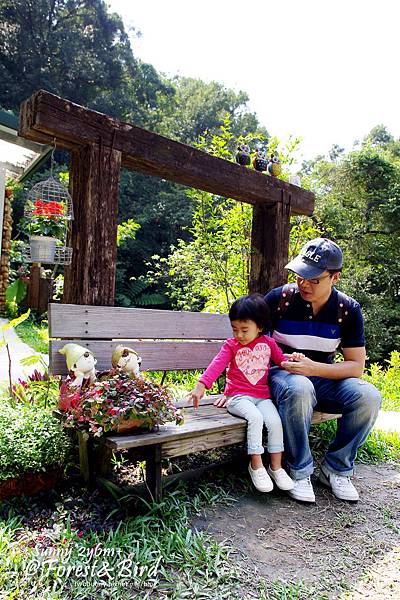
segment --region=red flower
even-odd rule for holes
[[[57,202],[55,201],[45,202],[39,199],[34,203],[35,210],[33,212],[34,215],[50,217],[57,216],[64,216],[64,207],[63,203]]]

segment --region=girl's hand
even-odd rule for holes
[[[220,408],[224,408],[226,406],[227,400],[225,396],[221,396],[223,397],[216,399],[213,403],[213,405]]]
[[[196,386],[186,397],[187,400],[192,402],[195,409],[197,409],[199,404],[200,399],[204,396],[205,390],[206,389],[204,384],[200,382],[198,382]]]
[[[302,360],[307,357],[302,353],[300,352],[293,352],[293,353],[289,355],[285,355],[287,356],[287,360],[291,362],[297,362]]]

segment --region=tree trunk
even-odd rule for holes
[[[63,302],[73,304],[96,305],[114,305],[115,288],[117,223],[118,207],[118,190],[121,162],[121,152],[111,148],[93,144],[72,152],[71,178],[71,189],[74,211],[74,217],[68,243],[73,248],[72,263],[65,270],[65,277]]]

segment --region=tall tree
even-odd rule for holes
[[[36,90],[42,88],[83,105],[123,118],[135,112],[135,121],[140,124],[148,107],[156,104],[158,91],[172,92],[172,88],[161,81],[153,67],[141,63],[134,58],[129,39],[121,19],[117,14],[109,14],[105,2],[100,0],[0,0],[0,76],[2,84],[0,90],[0,105],[8,109],[17,110],[21,101],[28,97]]]

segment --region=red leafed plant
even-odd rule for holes
[[[183,417],[180,411],[174,407],[171,393],[168,387],[160,385],[150,380],[138,377],[133,379],[122,373],[111,371],[106,379],[94,383],[82,390],[78,397],[76,390],[70,397],[71,401],[67,411],[66,426],[86,430],[98,437],[107,432],[116,430],[118,426],[131,419],[141,421],[141,427],[148,429],[174,420],[177,425],[183,423]],[[61,402],[59,408],[63,408]]]

